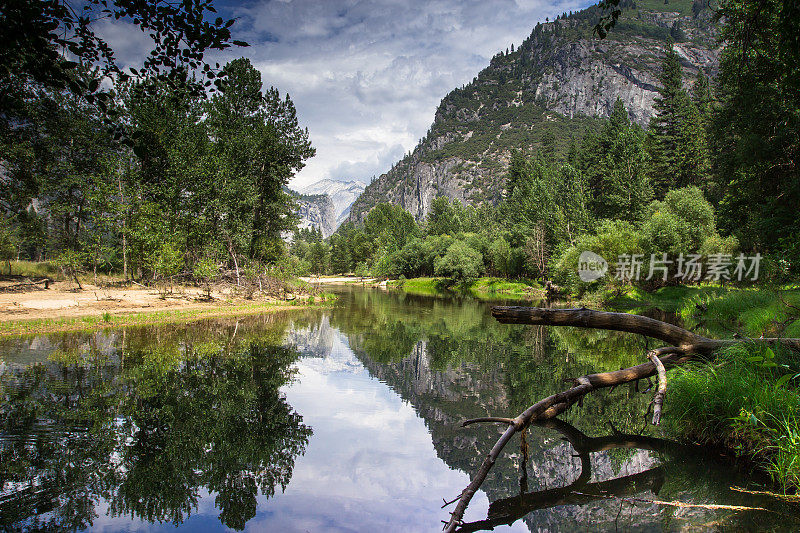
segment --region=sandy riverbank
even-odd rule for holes
[[[243,313],[252,313],[295,308],[301,303],[299,299],[291,302],[264,299],[248,300],[212,291],[212,300],[205,299],[202,289],[194,287],[179,287],[171,294],[164,296],[154,289],[131,285],[110,288],[84,284],[82,290],[77,290],[72,282],[53,282],[48,289],[28,290],[13,292],[0,292],[0,334],[14,334],[72,329],[77,325],[83,328],[97,326],[124,324],[127,316],[139,323],[144,323],[143,315],[157,315],[156,319],[173,314],[179,319],[202,318]],[[15,284],[11,282],[1,282],[0,289]]]

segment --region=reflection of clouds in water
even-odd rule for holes
[[[301,359],[296,365],[299,371],[298,380],[284,390],[287,400],[303,417],[304,423],[313,427],[314,432],[305,455],[298,458],[291,481],[284,494],[259,505],[259,513],[248,525],[249,530],[260,531],[441,531],[441,521],[448,513],[440,508],[443,497],[453,498],[469,481],[467,474],[452,470],[437,456],[427,426],[410,405],[383,383],[371,377],[349,348],[345,337],[323,319],[317,326],[289,334],[289,340],[300,340],[303,346],[323,346],[325,351]],[[485,515],[488,505],[487,497],[481,492],[467,511],[468,518],[479,519]],[[516,524],[511,530],[528,531],[524,524]],[[314,343],[308,339],[332,339],[333,342]]]
[[[363,367],[350,349],[347,337],[336,329],[330,326],[328,315],[323,315],[317,324],[312,324],[307,327],[290,327],[286,337],[286,343],[296,348],[303,357],[295,366],[300,370],[300,379],[307,373],[303,370],[313,370],[321,374],[326,375],[337,372],[356,373],[363,371]]]

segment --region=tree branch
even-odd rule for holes
[[[652,403],[654,407],[653,424],[659,424],[666,388],[666,368],[686,363],[699,356],[706,356],[721,348],[748,341],[740,339],[710,339],[669,323],[634,314],[598,311],[585,308],[563,309],[509,306],[494,306],[490,312],[501,323],[578,327],[618,331],[639,334],[666,342],[672,345],[652,350],[648,355],[650,362],[619,370],[586,375],[572,380],[576,386],[538,401],[513,419],[498,417],[487,417],[464,421],[463,426],[478,422],[500,422],[510,424],[487,456],[471,481],[462,493],[454,510],[444,528],[444,532],[453,533],[461,523],[464,513],[471,499],[482,484],[505,446],[518,431],[522,431],[533,422],[551,419],[565,411],[587,394],[597,389],[611,387],[658,375],[658,387]],[[800,339],[761,338],[749,342],[776,343],[800,352]]]
[[[661,348],[648,352],[648,357],[656,368],[658,379],[658,386],[652,402],[654,409],[652,423],[654,425],[659,425],[660,421],[663,403],[667,388],[666,371],[665,367],[660,358],[660,354],[667,350],[673,349],[670,347],[668,348]]]

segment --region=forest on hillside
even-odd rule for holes
[[[427,217],[419,223],[400,207],[384,203],[372,209],[361,226],[345,224],[325,243],[314,232],[303,235],[291,248],[303,268],[312,272],[351,272],[388,277],[438,276],[462,283],[484,275],[554,281],[569,288],[584,290],[589,286],[578,279],[579,255],[584,251],[594,252],[613,264],[621,258],[640,260],[640,285],[650,288],[677,283],[738,280],[786,282],[800,271],[800,226],[796,215],[800,202],[800,180],[796,161],[800,128],[800,48],[796,41],[797,19],[764,15],[759,6],[745,1],[723,3],[720,12],[721,36],[726,42],[717,79],[711,80],[702,74],[686,89],[677,52],[670,47],[662,61],[655,115],[646,129],[631,122],[621,101],[617,101],[609,119],[580,139],[558,140],[569,144],[565,157],[552,148],[555,139],[543,139],[539,151],[532,158],[513,152],[502,200],[496,206],[485,202],[477,208],[441,197],[434,201]],[[686,276],[685,264],[689,259],[702,264],[696,276]],[[608,282],[632,281],[618,276],[604,279]]]
[[[293,203],[284,186],[315,152],[290,100],[275,88],[263,90],[260,73],[244,58],[213,69],[189,48],[183,61],[169,60],[170,49],[157,50],[145,70],[124,76],[106,57],[98,42],[82,63],[72,63],[57,54],[56,41],[7,51],[9,69],[4,71],[0,139],[3,172],[0,219],[0,259],[49,260],[67,272],[117,272],[144,281],[186,276],[203,278],[228,269],[238,273],[269,269],[289,275],[309,273],[356,273],[390,277],[442,276],[457,282],[483,275],[548,280],[574,288],[579,253],[588,249],[612,263],[621,256],[641,255],[641,269],[650,275],[653,258],[672,258],[664,283],[680,282],[678,255],[729,260],[760,255],[760,279],[786,280],[800,268],[797,209],[800,204],[800,181],[796,162],[800,113],[800,65],[796,14],[777,0],[765,6],[745,0],[730,0],[719,5],[720,38],[726,43],[716,79],[701,74],[687,90],[677,53],[670,49],[663,59],[655,115],[647,129],[633,123],[620,100],[607,120],[592,120],[578,137],[569,131],[544,130],[535,155],[513,151],[501,200],[472,206],[437,198],[427,219],[420,222],[394,205],[379,205],[370,212],[363,225],[345,224],[326,242],[314,231],[297,232]],[[219,19],[196,48],[230,46],[230,24]],[[622,17],[606,38],[630,31]],[[63,14],[41,12],[43,27]],[[46,51],[49,63],[37,64],[33,55]],[[62,44],[81,52],[79,37]],[[600,18],[605,11],[592,8],[582,15]],[[297,234],[289,246],[283,238],[294,230]]]

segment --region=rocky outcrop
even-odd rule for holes
[[[628,111],[631,120],[646,128],[653,115],[653,107],[659,84],[657,76],[660,68],[660,61],[665,52],[666,44],[644,40],[629,42],[583,39],[560,49],[535,87],[535,96],[545,101],[548,109],[568,117],[584,115],[605,117],[609,115],[617,98],[620,98]],[[689,43],[677,43],[674,47],[682,60],[687,80],[693,80],[701,69],[713,76],[718,68],[718,50],[701,48]]]
[[[336,223],[336,215],[334,205],[329,196],[325,195],[300,195],[295,200],[298,207],[296,213],[300,220],[298,224],[298,228],[303,229],[315,228],[321,232],[323,237],[327,237],[331,235],[338,226]]]
[[[334,229],[338,228],[339,225],[348,218],[352,204],[364,190],[365,184],[356,180],[343,181],[328,179],[324,179],[307,186],[297,189],[301,194],[308,195],[325,195],[329,197],[332,203],[335,216]]]
[[[298,189],[296,200],[299,207],[296,214],[300,217],[299,228],[314,228],[320,230],[324,238],[330,236],[349,216],[352,204],[364,190],[365,185],[357,181],[342,181],[326,179]]]
[[[607,117],[618,97],[624,103],[632,120],[645,127],[652,117],[661,63],[668,42],[675,41],[675,48],[681,58],[687,85],[691,85],[701,69],[713,78],[718,68],[719,47],[712,13],[699,2],[678,0],[650,9],[639,8],[634,2],[622,0],[624,11],[618,24],[604,41],[594,37],[592,30],[600,15],[595,6],[538,26],[516,50],[496,55],[487,67],[471,83],[448,94],[440,104],[429,132],[414,150],[368,186],[351,208],[349,220],[359,223],[377,203],[388,202],[402,206],[418,219],[424,218],[436,196],[444,196],[474,205],[498,202],[502,197],[504,179],[512,149],[530,154],[544,149],[557,159],[565,156],[572,138],[579,142],[585,133],[600,127],[599,117]]]

